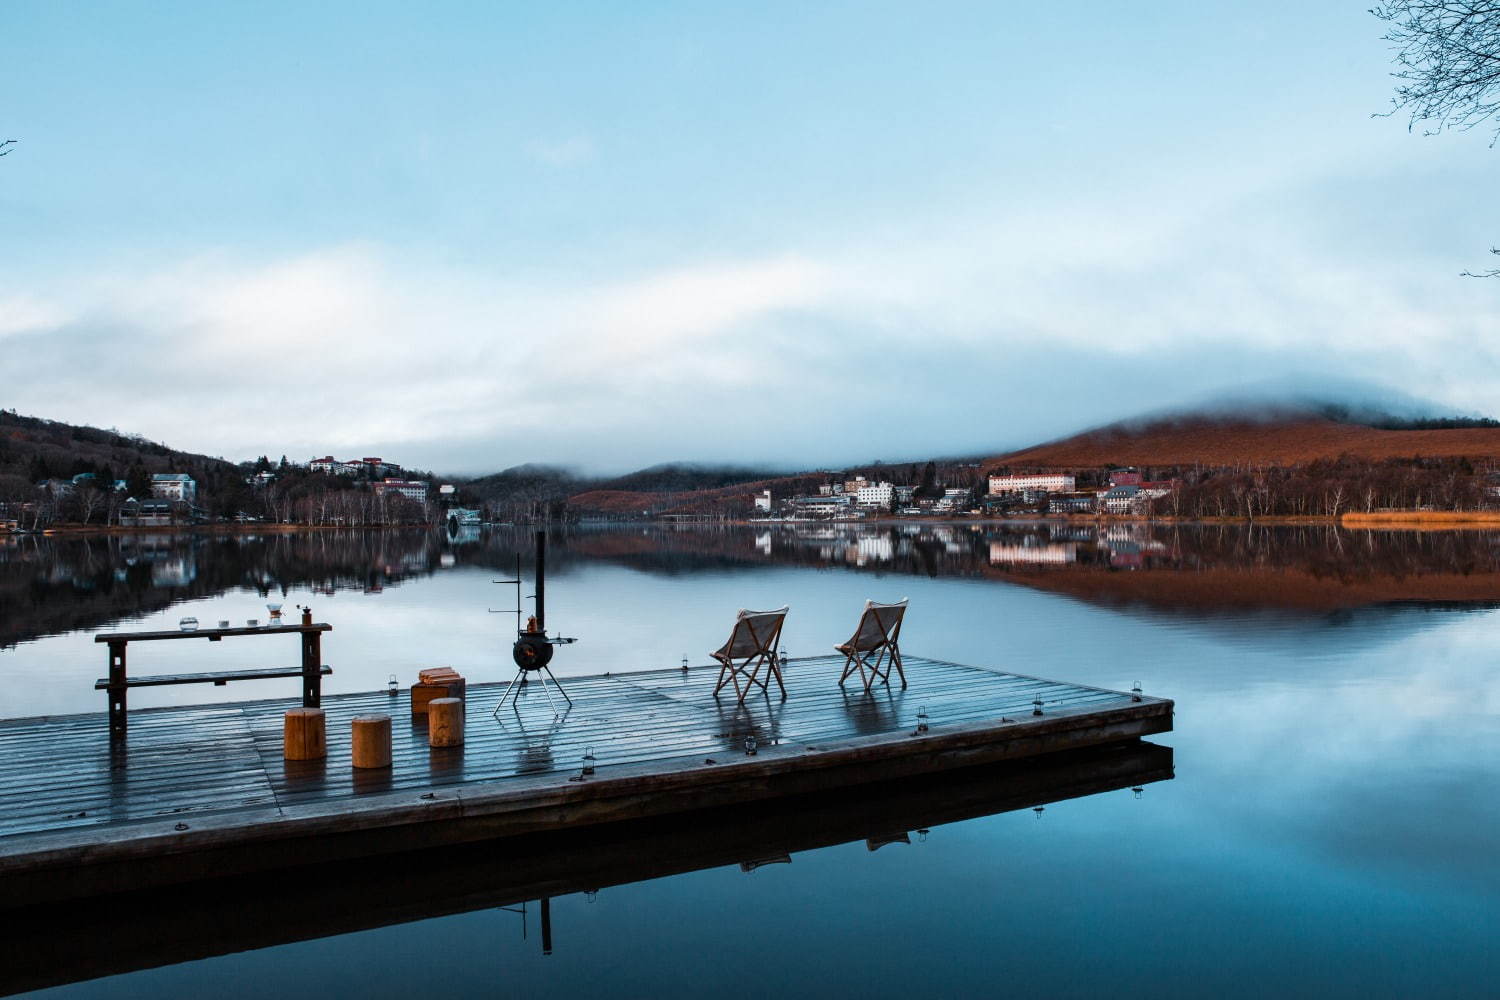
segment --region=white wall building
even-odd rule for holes
[[[894,485],[889,482],[870,483],[866,482],[855,491],[856,504],[863,508],[890,508],[894,495]]]
[[[392,494],[400,495],[416,502],[425,504],[428,496],[429,483],[422,481],[411,481],[387,478],[371,485],[376,496],[386,496]]]
[[[852,496],[824,496],[801,497],[793,498],[790,503],[796,513],[808,516],[836,516],[848,512],[851,505]]]
[[[965,488],[946,488],[943,496],[937,499],[934,505],[935,510],[949,511],[961,508],[966,505],[970,491]]]
[[[151,487],[153,496],[174,501],[192,503],[196,501],[196,482],[190,476],[180,473],[168,473],[164,474],[153,474]]]
[[[760,491],[755,498],[755,510],[761,512],[770,512],[772,508],[772,492],[768,489]]]
[[[1039,473],[1023,475],[990,475],[989,480],[989,494],[994,495],[1023,492],[1029,490],[1041,490],[1049,492],[1073,492],[1075,488],[1075,477],[1069,474],[1053,473]]]

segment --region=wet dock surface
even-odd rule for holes
[[[295,807],[387,793],[525,778],[576,776],[590,750],[601,773],[613,765],[745,757],[747,738],[761,751],[792,744],[806,750],[864,737],[903,737],[915,730],[923,708],[934,731],[958,724],[1022,725],[1057,715],[1131,706],[1130,694],[907,656],[908,689],[878,685],[867,694],[854,679],[843,689],[836,684],[843,658],[831,656],[791,660],[784,668],[788,697],[754,695],[738,706],[732,696],[712,697],[717,666],[563,678],[574,705],[557,717],[534,680],[513,708],[490,717],[504,685],[476,684],[468,686],[466,743],[462,748],[429,749],[425,720],[412,721],[406,691],[393,697],[382,691],[324,696],[329,756],[323,761],[295,762],[282,760],[282,712],[298,703],[289,699],[133,711],[124,748],[111,751],[105,714],[0,721],[0,848],[26,835],[122,825],[245,810],[280,812]],[[382,711],[393,716],[393,768],[358,772],[350,764],[350,719]],[[1038,697],[1044,716],[1032,715]]]

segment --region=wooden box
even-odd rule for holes
[[[426,716],[428,703],[435,698],[453,697],[462,700],[466,699],[466,679],[449,670],[445,673],[434,671],[422,671],[420,676],[424,679],[411,686],[411,710],[413,718]]]

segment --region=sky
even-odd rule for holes
[[[368,455],[457,475],[541,460],[609,473],[677,459],[808,467],[1003,451],[1114,420],[1282,379],[1336,379],[1396,390],[1464,412],[1500,415],[1500,280],[1461,278],[1500,243],[1500,209],[1490,186],[1500,154],[1485,131],[1425,137],[1390,116],[1392,52],[1366,2],[1226,4],[574,3],[65,4],[8,0],[0,6],[0,138],[19,139],[0,167],[0,407],[130,432],[229,459]]]

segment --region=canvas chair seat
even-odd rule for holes
[[[835,650],[847,656],[839,682],[841,687],[857,669],[867,692],[877,679],[889,685],[889,675],[893,666],[900,678],[902,689],[907,686],[899,646],[899,636],[908,602],[907,597],[890,605],[867,600],[854,635],[848,640],[835,646]]]
[[[727,683],[734,686],[739,704],[757,686],[767,695],[770,681],[775,680],[784,699],[786,695],[782,674],[778,646],[779,638],[789,606],[762,612],[739,610],[729,638],[721,648],[709,655],[721,663],[721,671],[714,692],[714,698]]]

